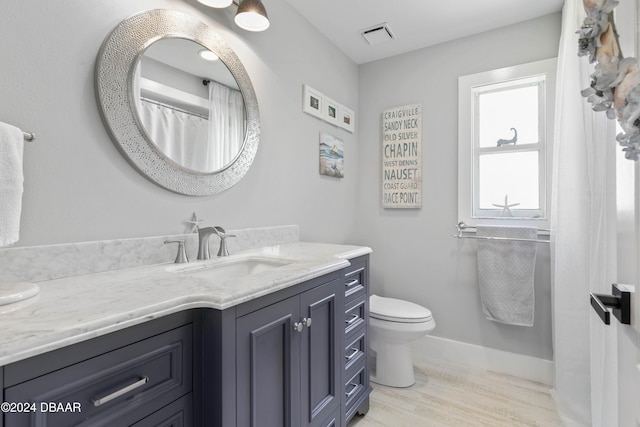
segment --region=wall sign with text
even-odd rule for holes
[[[390,109],[383,112],[382,147],[382,203],[384,208],[421,208],[421,142],[422,104],[415,104]]]

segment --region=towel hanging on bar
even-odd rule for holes
[[[0,246],[11,245],[19,240],[19,235],[22,204],[23,184],[24,180],[23,173],[23,132],[15,126],[0,122],[0,237]]]
[[[534,281],[536,252],[535,237],[537,230],[531,227],[489,226],[478,226],[479,237],[504,237],[518,240],[505,243],[492,241],[483,241],[478,243],[477,258],[479,287],[483,312],[488,319],[504,323],[523,326],[532,326],[534,318]]]

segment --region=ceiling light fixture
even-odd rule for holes
[[[266,10],[261,0],[199,0],[197,1],[212,8],[224,8],[230,6],[233,2],[237,7],[237,11],[234,20],[239,27],[248,31],[258,32],[266,30],[270,25]]]
[[[260,0],[240,0],[234,20],[237,25],[245,30],[257,32],[266,30],[270,24],[265,7]]]
[[[233,3],[233,0],[199,0],[197,1],[207,6],[215,8],[225,8],[229,6]]]
[[[198,55],[203,59],[209,61],[215,61],[219,59],[217,55],[213,52],[207,49],[202,49],[198,51]]]

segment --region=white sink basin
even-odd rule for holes
[[[22,301],[33,297],[39,293],[39,286],[33,283],[23,282],[0,283],[0,306],[7,305]]]
[[[212,280],[225,280],[243,277],[272,270],[293,263],[290,260],[255,256],[235,258],[218,258],[210,260],[199,261],[183,264],[177,264],[166,267],[167,271],[174,273],[187,275],[193,277],[197,277],[206,278]]]

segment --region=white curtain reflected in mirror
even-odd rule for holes
[[[232,75],[222,61],[204,62],[197,53],[203,47],[192,41],[181,39],[164,39],[151,45],[139,59],[133,82],[134,93],[138,94],[136,101],[139,120],[148,138],[162,154],[180,167],[198,173],[210,173],[221,170],[230,165],[242,150],[245,132],[245,111],[243,97]]]
[[[199,116],[193,113],[179,110],[148,99],[141,98],[139,106],[140,119],[148,136],[163,154],[176,163],[186,168],[197,171],[209,171],[219,169],[213,167],[213,151],[209,142],[209,118]]]
[[[216,82],[210,81],[208,85],[209,89],[209,100],[210,104],[209,109],[208,126],[209,124],[208,136],[209,146],[213,151],[208,157],[214,163],[210,166],[217,170],[232,162],[241,149],[244,137],[244,105],[241,93],[237,90],[232,89]]]

